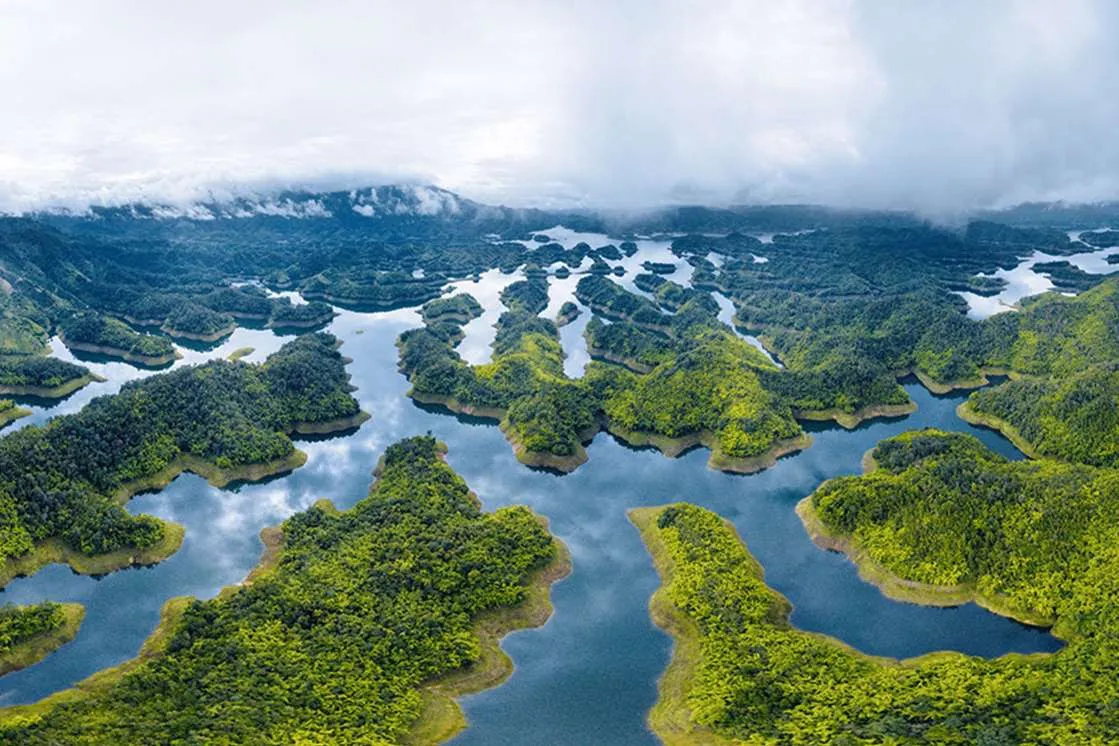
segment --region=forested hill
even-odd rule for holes
[[[425,688],[434,680],[483,658],[487,670],[471,669],[472,681],[498,683],[508,666],[494,639],[511,628],[542,623],[550,612],[547,586],[564,572],[564,553],[532,511],[518,506],[483,514],[464,481],[442,461],[442,448],[430,437],[416,437],[388,448],[371,494],[343,514],[321,504],[289,519],[282,525],[282,544],[274,549],[246,586],[208,601],[172,602],[144,657],[99,676],[98,686],[72,690],[31,708],[14,708],[0,715],[0,740],[7,744],[139,744],[143,743],[334,744],[413,743],[406,736],[419,723],[447,737],[460,717],[453,701],[454,683],[442,682],[442,695]],[[486,636],[481,639],[473,625],[483,612],[489,612]]]
[[[46,551],[46,541],[61,545],[66,551],[87,557],[127,550],[145,550],[165,542],[167,526],[152,517],[130,515],[118,502],[137,488],[165,484],[183,468],[198,470],[219,481],[245,472],[245,467],[264,465],[287,470],[298,464],[294,447],[287,435],[308,423],[338,423],[339,427],[359,421],[359,406],[350,394],[348,376],[332,335],[304,335],[284,345],[261,365],[215,361],[128,383],[117,394],[97,398],[76,414],[56,418],[43,427],[27,427],[0,440],[0,578],[5,583],[14,570],[26,571],[60,556]]]

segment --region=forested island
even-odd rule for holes
[[[512,667],[497,643],[508,630],[542,624],[550,614],[549,586],[568,571],[567,551],[548,532],[542,520],[524,507],[509,507],[485,514],[463,480],[442,461],[442,449],[432,437],[417,437],[388,447],[369,495],[344,513],[324,502],[287,520],[277,531],[265,530],[266,556],[241,587],[228,589],[213,600],[174,599],[165,606],[162,622],[137,659],[97,675],[37,704],[0,711],[0,740],[10,744],[71,744],[204,742],[269,743],[441,743],[466,724],[453,698],[501,683]]]
[[[45,602],[27,606],[0,605],[0,675],[25,668],[37,662],[76,636],[85,612],[81,604]]]
[[[27,427],[0,440],[0,585],[50,562],[68,562],[77,572],[100,573],[130,565],[157,562],[175,551],[181,540],[181,529],[148,516],[132,516],[121,505],[137,491],[162,488],[184,470],[198,473],[219,487],[235,479],[254,480],[293,469],[305,460],[285,433],[351,428],[365,418],[349,391],[348,376],[334,336],[317,334],[302,336],[286,344],[260,365],[214,361],[125,384],[118,394],[96,398],[78,413],[55,418],[44,426]]]

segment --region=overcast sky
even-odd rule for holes
[[[141,199],[182,200],[235,189],[287,185],[349,186],[407,179],[433,183],[485,201],[522,205],[648,206],[665,202],[816,202],[948,211],[1035,199],[1097,200],[1119,198],[1119,3],[1107,0],[912,2],[897,0],[743,0],[357,1],[0,0],[0,209]]]

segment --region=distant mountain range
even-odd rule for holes
[[[559,223],[579,230],[647,233],[755,231],[762,232],[868,224],[902,226],[926,223],[927,219],[912,212],[835,208],[817,205],[668,206],[637,212],[519,208],[483,204],[432,185],[383,185],[343,191],[286,191],[187,204],[136,203],[113,207],[92,207],[83,213],[62,210],[37,213],[33,216],[51,222],[79,223],[100,222],[117,225],[138,220],[182,222],[244,221],[250,219],[307,220],[327,221],[381,234],[420,235],[450,233],[458,235],[542,229]],[[1119,203],[1080,204],[1028,203],[1004,210],[984,210],[959,217],[961,226],[971,219],[982,219],[1016,225],[1070,228],[1119,225]]]

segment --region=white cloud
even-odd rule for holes
[[[6,94],[0,125],[0,208],[155,199],[180,201],[264,185],[354,186],[395,180],[430,181],[481,200],[528,204],[644,205],[669,199],[819,201],[950,209],[1040,197],[1086,199],[1119,196],[1119,109],[1115,4],[1102,0],[895,3],[882,0],[745,0],[699,3],[670,0],[411,2],[222,2],[0,0],[0,87]]]

